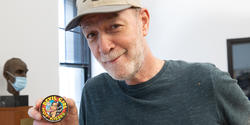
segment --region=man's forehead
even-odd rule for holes
[[[100,21],[111,20],[115,19],[119,16],[119,12],[115,12],[113,13],[104,13],[90,14],[83,17],[82,18],[80,23],[81,27],[85,27],[93,25],[97,22]]]
[[[17,65],[10,67],[9,71],[10,70],[15,71],[19,70],[28,71],[27,67],[23,65]]]
[[[10,68],[14,67],[15,68],[27,68],[26,64],[22,63],[13,63],[15,64],[10,64]]]

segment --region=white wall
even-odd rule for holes
[[[34,105],[36,100],[43,97],[53,94],[59,94],[58,75],[58,48],[57,11],[57,0],[5,0],[1,1],[0,8],[0,50],[0,95],[9,95],[6,89],[7,84],[2,74],[3,70],[3,66],[6,61],[7,60],[13,57],[17,57],[22,59],[27,64],[29,71],[27,75],[28,82],[27,87],[19,94],[23,95],[28,94],[29,96],[29,105]]]
[[[227,58],[226,39],[233,38],[250,37],[250,0],[142,0],[144,7],[148,8],[150,13],[151,18],[149,34],[147,38],[150,47],[155,56],[164,59],[185,60],[191,62],[208,62],[213,63],[222,70],[227,71]],[[93,68],[93,75],[97,75],[104,70],[99,68]],[[97,65],[95,60],[92,65],[93,66]]]
[[[163,59],[179,59],[188,61],[193,62],[208,62],[216,64],[216,66],[225,71],[227,71],[227,58],[226,39],[231,38],[250,37],[250,1],[248,0],[176,0],[157,0],[157,2],[154,0],[145,0],[144,5],[149,9],[151,17],[151,21],[150,30],[149,34],[147,38],[150,46],[154,54],[155,55]]]

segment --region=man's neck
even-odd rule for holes
[[[151,50],[147,50],[145,56],[144,61],[141,67],[137,73],[136,73],[134,77],[128,80],[125,80],[128,85],[134,85],[139,84],[143,82],[145,82],[149,80],[155,76],[162,68],[164,64],[164,61],[157,58],[153,56],[151,52],[149,51]]]

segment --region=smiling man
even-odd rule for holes
[[[79,25],[88,41],[88,44],[93,54],[102,66],[109,72],[101,74],[87,81],[83,90],[80,109],[79,122],[82,125],[185,125],[246,125],[250,109],[250,105],[248,100],[239,87],[236,80],[231,79],[229,74],[221,71],[211,64],[189,63],[183,61],[161,60],[155,57],[150,50],[145,37],[148,33],[150,16],[148,10],[142,7],[139,0],[77,0],[78,16],[71,21],[66,28],[67,31]],[[78,124],[78,117],[76,112],[76,108],[72,100],[66,99],[69,104],[69,114],[60,124]],[[30,116],[34,118],[36,124],[43,123],[39,114],[38,108],[41,102],[40,100],[33,109],[32,107],[29,112]]]
[[[146,81],[155,75],[160,70],[163,65],[164,61],[156,58],[152,55],[148,47],[145,38],[148,32],[149,16],[147,9],[134,8],[130,8],[122,11],[112,13],[98,14],[92,14],[84,16],[81,20],[80,25],[82,29],[83,33],[86,37],[90,48],[95,57],[114,79],[121,80],[126,80],[126,84],[135,84]],[[145,69],[151,72],[143,71]]]

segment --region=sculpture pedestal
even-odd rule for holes
[[[28,109],[31,108],[27,106],[23,106],[21,107],[15,107],[9,108],[11,107],[5,108],[0,108],[0,124],[3,125],[24,125],[22,124],[28,125],[32,125],[32,120],[33,119],[29,118],[28,113]],[[24,121],[28,121],[26,120],[30,120],[29,122],[23,123]]]
[[[28,106],[28,95],[21,95],[19,96],[0,96],[0,107],[15,107],[24,106]]]

